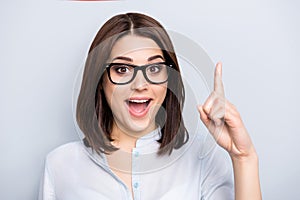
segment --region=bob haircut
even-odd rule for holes
[[[117,15],[109,19],[100,29],[96,35],[90,47],[85,65],[80,91],[78,98],[76,112],[76,117],[78,125],[86,137],[83,139],[85,146],[90,147],[99,154],[102,153],[111,153],[119,149],[111,144],[113,140],[111,136],[112,127],[114,119],[110,108],[106,100],[102,86],[103,76],[107,75],[105,72],[105,65],[109,57],[113,46],[117,40],[126,35],[130,34],[149,38],[156,42],[161,49],[165,60],[168,64],[172,64],[172,73],[169,75],[167,93],[164,101],[155,118],[156,123],[161,126],[161,138],[157,141],[161,144],[157,155],[162,155],[167,153],[171,154],[173,149],[178,149],[184,145],[188,140],[189,136],[184,124],[182,116],[182,111],[185,97],[184,88],[177,60],[172,43],[166,31],[161,24],[151,17],[138,13],[128,13]]]

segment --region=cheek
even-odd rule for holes
[[[115,108],[119,108],[120,104],[124,101],[125,97],[123,96],[126,95],[126,90],[127,92],[128,88],[129,87],[116,85],[112,83],[107,78],[103,80],[103,84],[102,84],[106,100],[108,104],[112,110]]]
[[[159,98],[159,103],[163,103],[164,100],[166,96],[167,90],[167,84],[165,84],[161,85],[155,86],[157,87],[153,89],[155,90],[153,90],[158,98]]]

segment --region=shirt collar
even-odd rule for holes
[[[161,138],[161,129],[159,126],[158,128],[143,136],[139,138],[136,142],[136,146],[133,150],[133,156],[134,156],[138,155],[135,153],[139,152],[142,156],[144,154],[148,154],[155,155],[155,158],[160,145],[160,143],[156,141]],[[84,147],[89,157],[97,164],[107,171],[110,172],[110,171],[107,160],[106,155],[103,153],[98,154],[89,147],[88,147],[83,144]],[[119,151],[115,152],[118,153],[118,152]]]
[[[158,128],[139,138],[136,142],[136,147],[133,149],[141,149],[152,152],[157,152],[158,149],[160,145],[157,141],[161,138],[162,134],[161,133],[161,128],[159,125]],[[106,156],[102,153],[98,154],[94,151],[92,150],[90,146],[86,145],[85,140],[83,140],[83,144],[84,148],[90,156],[99,161],[102,160]]]
[[[152,144],[153,143],[155,143],[156,145],[157,141],[161,138],[161,129],[159,126],[158,128],[143,136],[138,139],[137,138],[136,144],[136,148],[141,148],[146,147]]]

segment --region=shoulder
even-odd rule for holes
[[[46,158],[46,163],[48,164],[60,162],[72,161],[73,160],[86,155],[85,152],[83,144],[81,141],[74,141],[76,142],[72,142],[64,144],[56,148],[50,152],[48,154]]]
[[[225,169],[230,170],[231,166],[231,160],[228,153],[221,147],[219,146],[212,136],[208,133],[204,133],[202,134],[198,134],[193,136],[189,142],[190,143],[187,143],[185,147],[187,151],[184,155],[184,157],[198,163],[201,167],[201,169],[205,171],[209,171],[213,169],[216,170],[220,170]]]
[[[57,147],[51,151],[48,155],[48,157],[50,157],[54,156],[58,154],[74,152],[72,151],[77,150],[84,148],[81,146],[83,145],[81,141],[73,141],[75,142],[70,142]]]

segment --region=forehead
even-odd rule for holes
[[[126,35],[118,40],[114,45],[111,52],[110,57],[112,59],[115,57],[120,56],[124,56],[129,55],[135,57],[143,56],[145,57],[149,55],[150,57],[154,54],[162,55],[162,51],[155,41],[149,38],[133,35]]]

